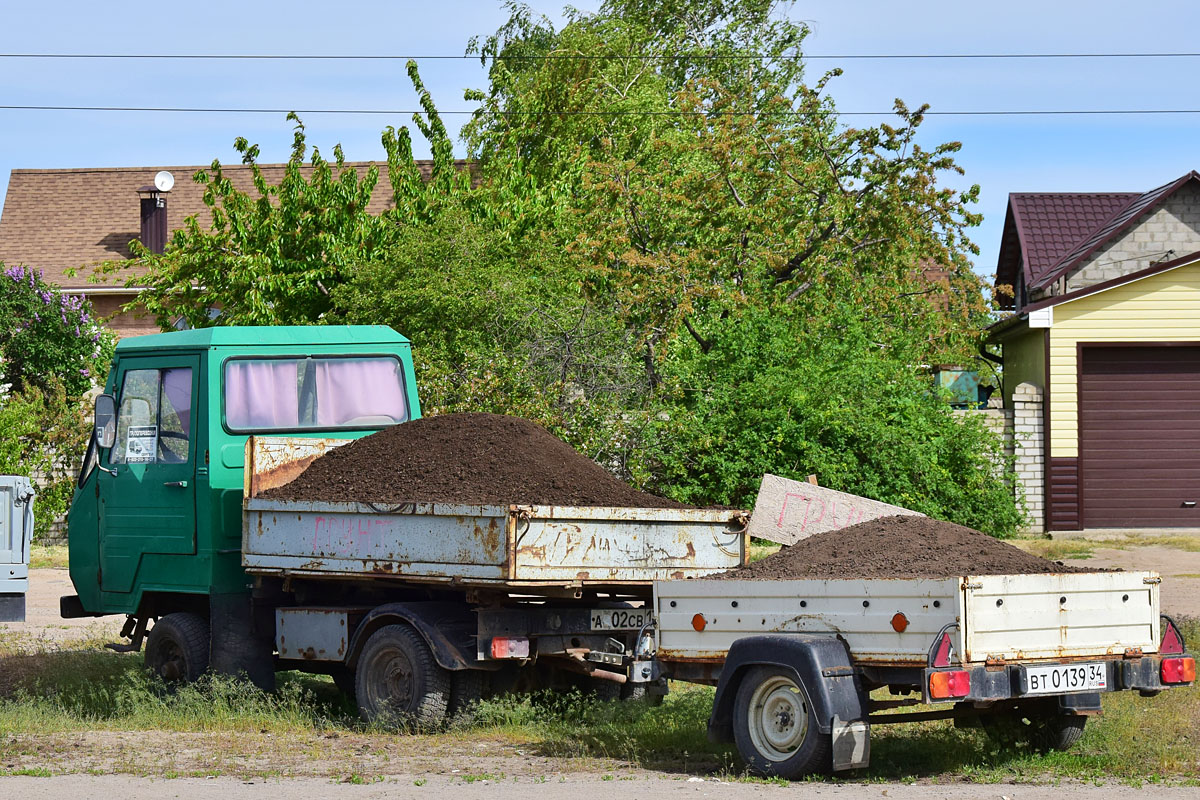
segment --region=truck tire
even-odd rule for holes
[[[338,689],[352,701],[355,701],[356,693],[356,677],[354,672],[343,666],[336,669],[331,674],[332,681]]]
[[[1017,747],[1026,745],[1038,752],[1065,751],[1071,748],[1083,735],[1087,720],[1087,716],[1050,713],[1029,715],[1019,711],[1015,712],[982,716],[981,725],[988,736],[1003,747]]]
[[[488,676],[483,670],[465,669],[451,672],[450,696],[446,715],[451,719],[461,718],[468,721],[473,715],[475,708],[483,698],[486,680]]]
[[[194,682],[209,669],[210,637],[208,621],[197,614],[179,612],[163,616],[154,624],[147,638],[144,660],[147,668],[168,683]]]
[[[751,669],[739,685],[734,703],[733,731],[735,743],[742,758],[751,771],[763,776],[793,779],[810,774],[831,771],[832,742],[830,735],[821,733],[817,727],[807,689],[791,670],[775,666],[759,666]]]
[[[393,729],[408,727],[425,728],[437,727],[445,721],[450,695],[451,680],[449,672],[437,664],[427,644],[421,636],[408,625],[392,624],[383,627],[371,634],[358,659],[355,675],[355,692],[360,714],[365,721]]]

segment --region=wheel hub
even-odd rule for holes
[[[792,679],[782,676],[774,676],[758,686],[752,695],[749,711],[749,732],[757,750],[766,758],[773,761],[782,761],[791,757],[804,741],[808,730],[809,718],[807,700],[799,686]]]

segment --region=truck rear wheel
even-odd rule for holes
[[[355,675],[356,697],[361,716],[368,722],[395,729],[410,725],[418,727],[436,727],[444,722],[450,698],[450,673],[436,663],[427,644],[419,634],[407,625],[395,624],[382,627],[370,636],[358,660]]]
[[[830,771],[832,746],[830,735],[819,732],[807,690],[792,671],[772,666],[760,666],[752,669],[739,685],[734,706],[734,738],[739,753],[751,771],[763,776],[775,776],[792,779],[813,773]]]
[[[164,615],[154,625],[147,638],[144,660],[147,668],[167,682],[194,682],[208,670],[210,653],[210,635],[208,621],[196,614],[183,612]]]

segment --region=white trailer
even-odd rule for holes
[[[1025,739],[1037,747],[1064,749],[1079,738],[1088,715],[1099,713],[1101,693],[1129,689],[1148,694],[1195,681],[1195,666],[1175,625],[1159,615],[1159,576],[1151,571],[973,576],[927,579],[692,580],[655,582],[653,644],[639,641],[638,650],[655,654],[635,667],[632,680],[666,677],[718,686],[709,731],[714,739],[735,742],[747,765],[764,774],[794,777],[813,771],[862,767],[868,764],[870,725],[950,717],[959,725],[981,725],[995,736]],[[941,703],[943,707],[914,713],[888,713],[897,707]],[[887,699],[871,696],[878,688],[891,690]]]

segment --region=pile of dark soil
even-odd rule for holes
[[[578,506],[618,506],[648,508],[682,508],[682,504],[633,489],[534,423],[514,417],[479,413],[459,413],[423,418],[383,430],[330,451],[313,462],[298,478],[261,496],[271,499],[344,501],[389,504],[420,502]]]
[[[744,568],[710,576],[714,578],[759,580],[801,578],[941,578],[972,575],[1091,572],[1096,571],[1067,566],[1032,555],[978,531],[951,523],[919,516],[891,516],[875,519],[845,528],[814,535]]]

